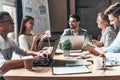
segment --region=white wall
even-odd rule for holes
[[[15,7],[16,5],[16,0],[0,0],[0,10],[2,10],[2,5],[7,5]]]
[[[16,44],[17,42],[17,20],[16,16],[17,18],[16,11],[16,0],[1,0],[0,6],[0,10],[8,11],[14,20],[15,26],[14,24],[15,28],[15,32],[11,34],[9,34],[9,38],[10,37],[15,40]],[[3,10],[3,6],[4,4],[4,8]]]

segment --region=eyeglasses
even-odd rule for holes
[[[11,20],[2,20],[4,21],[0,21],[0,23],[8,22],[8,24],[14,25],[14,22]]]
[[[76,21],[68,21],[68,23],[74,23],[78,21]]]

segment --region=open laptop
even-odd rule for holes
[[[50,54],[49,52],[49,56],[47,60],[42,61],[32,64],[35,66],[49,66],[52,62],[57,48],[59,41],[60,40],[56,40],[51,52]]]
[[[69,39],[71,41],[72,45],[72,50],[78,50],[82,49],[82,46],[84,42],[84,36],[82,35],[78,35],[80,36],[60,36],[60,41],[61,43],[66,40]]]

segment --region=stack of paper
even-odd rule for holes
[[[72,67],[53,67],[53,74],[70,74],[81,73],[85,73],[92,72],[85,66],[76,66]]]
[[[74,52],[72,52],[74,51],[70,52],[70,56],[85,56],[89,54],[89,52],[88,51],[76,52],[78,51]]]

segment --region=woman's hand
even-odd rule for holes
[[[92,44],[97,45],[95,46],[101,47],[101,43],[97,40],[93,39],[92,42]]]
[[[47,33],[43,35],[43,33],[37,34],[34,36],[34,41],[38,41],[40,39],[42,41],[43,41],[50,36],[50,32],[47,32]]]
[[[47,32],[47,33],[41,36],[41,41],[42,41],[49,37],[50,36],[50,32]]]
[[[40,38],[41,39],[42,34],[36,34],[34,37],[33,41],[37,42]]]

